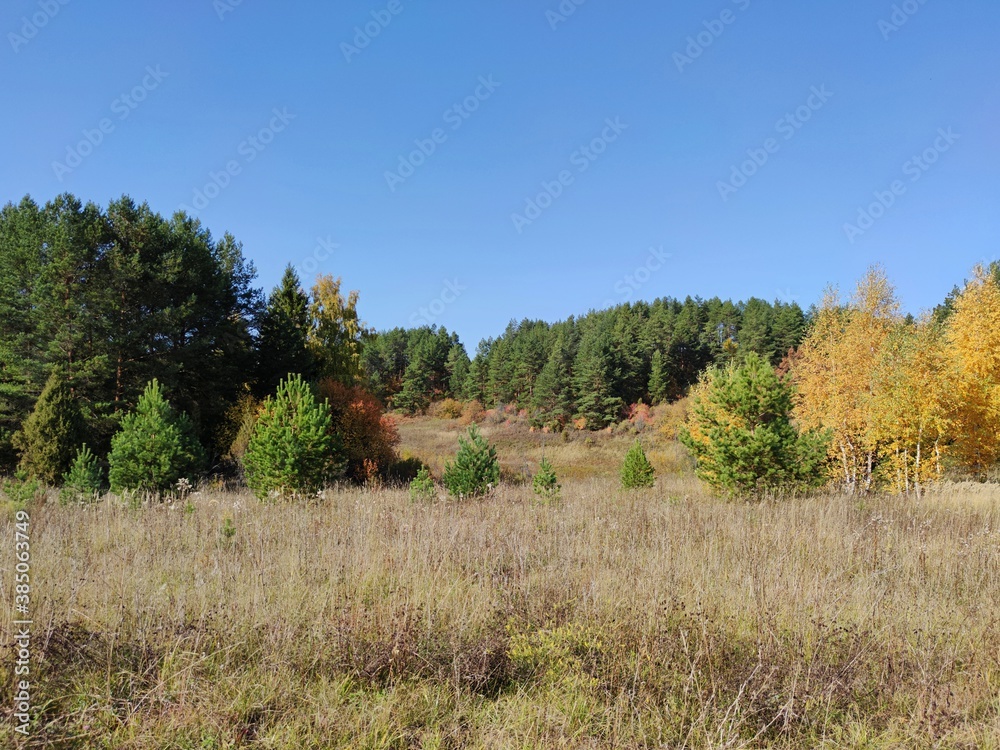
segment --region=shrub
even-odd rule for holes
[[[158,381],[154,379],[147,386],[139,400],[135,410],[123,418],[120,431],[112,438],[109,461],[109,480],[112,491],[117,492],[128,490],[159,493],[168,489],[182,477],[197,476],[202,471],[205,461],[204,452],[194,433],[194,429],[186,414],[174,410],[162,394]]]
[[[638,438],[626,454],[621,471],[621,479],[622,487],[626,489],[633,489],[651,487],[655,484],[655,472],[638,440]]]
[[[536,495],[547,500],[553,500],[558,499],[560,493],[561,487],[558,482],[556,473],[547,458],[543,457],[540,463],[539,470],[533,478],[532,483],[533,490]]]
[[[69,470],[63,477],[63,488],[60,494],[61,501],[79,501],[91,499],[100,492],[103,472],[97,458],[85,443],[78,452]]]
[[[345,386],[337,380],[325,378],[318,385],[319,396],[327,401],[330,411],[330,431],[335,440],[339,440],[346,460],[345,476],[353,482],[362,483],[386,475],[389,468],[396,460],[395,446],[399,443],[398,431],[392,417],[385,415],[381,404],[374,396],[362,388]]]
[[[460,497],[479,496],[487,493],[499,483],[500,469],[495,447],[487,442],[475,424],[468,428],[468,439],[459,436],[459,447],[454,463],[446,463],[442,481],[452,495]]]
[[[14,435],[14,445],[20,452],[20,468],[29,478],[37,478],[50,485],[56,485],[69,468],[83,439],[85,425],[79,405],[67,381],[60,371],[56,370],[50,375],[33,411],[26,419],[21,430]]]
[[[328,404],[318,402],[308,384],[298,375],[290,375],[280,383],[275,396],[267,398],[262,406],[243,458],[243,463],[248,486],[261,500],[270,496],[297,496],[315,494],[329,481],[341,475],[346,464],[342,452],[331,434],[331,416]]]
[[[434,482],[427,468],[421,468],[418,472],[416,477],[410,482],[409,491],[411,500],[415,502],[422,501],[432,501],[436,496],[436,490]]]
[[[767,361],[751,352],[741,366],[731,365],[724,369],[709,369],[693,392],[690,418],[680,433],[681,442],[689,449],[697,461],[696,474],[714,488],[729,494],[749,494],[771,489],[815,486],[823,482],[823,466],[827,453],[828,435],[817,432],[799,433],[790,421],[794,398],[793,385],[778,375]]]
[[[447,398],[432,405],[430,412],[432,416],[444,419],[457,419],[461,417],[463,412],[463,405],[458,401],[452,398]]]
[[[461,416],[461,422],[465,425],[482,422],[486,413],[481,403],[477,400],[472,400],[463,405]]]

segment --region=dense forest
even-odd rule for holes
[[[592,430],[616,422],[630,403],[678,399],[708,364],[756,351],[775,363],[801,341],[807,317],[796,304],[664,299],[625,305],[552,324],[539,321],[512,322],[499,337],[481,342],[472,360],[457,335],[438,327],[373,332],[357,316],[358,292],[342,293],[339,279],[321,275],[308,292],[290,268],[269,296],[255,287],[256,271],[232,235],[216,238],[195,219],[180,212],[168,219],[125,196],[102,207],[66,194],[41,206],[29,197],[0,210],[0,465],[9,471],[17,462],[16,436],[53,372],[65,378],[84,413],[89,444],[104,452],[125,413],[134,407],[148,382],[157,379],[176,408],[190,416],[198,436],[215,460],[227,454],[245,416],[246,405],[270,395],[287,373],[300,373],[313,384],[325,379],[368,390],[387,408],[416,414],[439,398],[476,399],[488,407],[505,404],[529,410],[537,423],[558,427],[581,417]]]

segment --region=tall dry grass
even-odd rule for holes
[[[32,511],[37,720],[32,741],[36,747],[221,748],[321,748],[1000,747],[1000,629],[1000,497],[984,485],[944,487],[919,501],[892,498],[857,500],[832,494],[735,505],[708,497],[690,480],[666,477],[653,492],[623,493],[607,480],[566,481],[560,504],[537,505],[526,488],[508,486],[481,502],[412,504],[404,491],[335,490],[313,503],[268,505],[241,494],[203,493],[183,502],[131,509],[113,498],[88,507],[37,506]],[[12,601],[13,531],[9,517],[0,522],[0,591]],[[12,696],[10,635],[0,659],[0,687]],[[16,747],[5,698],[0,747]],[[11,634],[11,609],[1,608],[0,630]]]

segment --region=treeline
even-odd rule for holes
[[[341,294],[339,279],[321,275],[307,295],[291,268],[268,299],[254,285],[256,272],[231,234],[215,239],[198,221],[180,212],[167,219],[125,197],[103,208],[65,194],[42,206],[28,198],[0,209],[0,471],[10,471],[17,465],[25,440],[22,429],[36,405],[44,387],[55,378],[66,383],[81,412],[89,447],[105,456],[122,421],[151,382],[158,380],[173,407],[187,415],[197,438],[213,462],[226,455],[258,405],[288,373],[299,373],[316,385],[325,380],[350,389],[362,383],[361,350],[368,332],[356,316],[357,293]],[[370,416],[371,405],[348,391],[342,396]]]
[[[501,337],[482,340],[472,361],[456,336],[443,329],[396,329],[375,335],[365,346],[364,368],[373,391],[391,407],[410,412],[423,410],[432,402],[445,397],[479,401],[490,408],[502,404],[528,410],[537,425],[560,429],[572,421],[595,430],[620,421],[629,405],[641,402],[655,404],[680,398],[709,364],[740,360],[752,352],[777,365],[801,340],[807,328],[807,317],[798,305],[752,299],[737,303],[716,298],[705,300],[688,297],[683,301],[667,298],[629,304],[552,324],[541,321],[511,322]]]

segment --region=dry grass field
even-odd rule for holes
[[[29,746],[65,748],[880,748],[1000,748],[1000,489],[990,485],[946,485],[920,500],[885,497],[859,499],[827,494],[746,504],[715,500],[687,474],[662,472],[655,490],[623,493],[612,479],[584,476],[614,469],[627,438],[563,444],[548,436],[546,452],[566,478],[561,502],[539,505],[526,485],[508,484],[484,501],[412,503],[405,490],[336,489],[309,503],[261,504],[248,495],[209,489],[168,503],[133,508],[112,497],[87,507],[37,503],[31,510],[36,723]],[[403,426],[406,449],[429,458],[450,451],[455,431],[431,420]],[[13,519],[8,507],[0,518],[0,589],[5,603],[13,600]],[[13,697],[12,612],[0,607],[0,687]],[[520,447],[499,441],[506,470],[535,459],[534,433]],[[0,721],[0,747],[19,747],[6,696]],[[681,460],[667,445],[652,452],[658,467]]]

